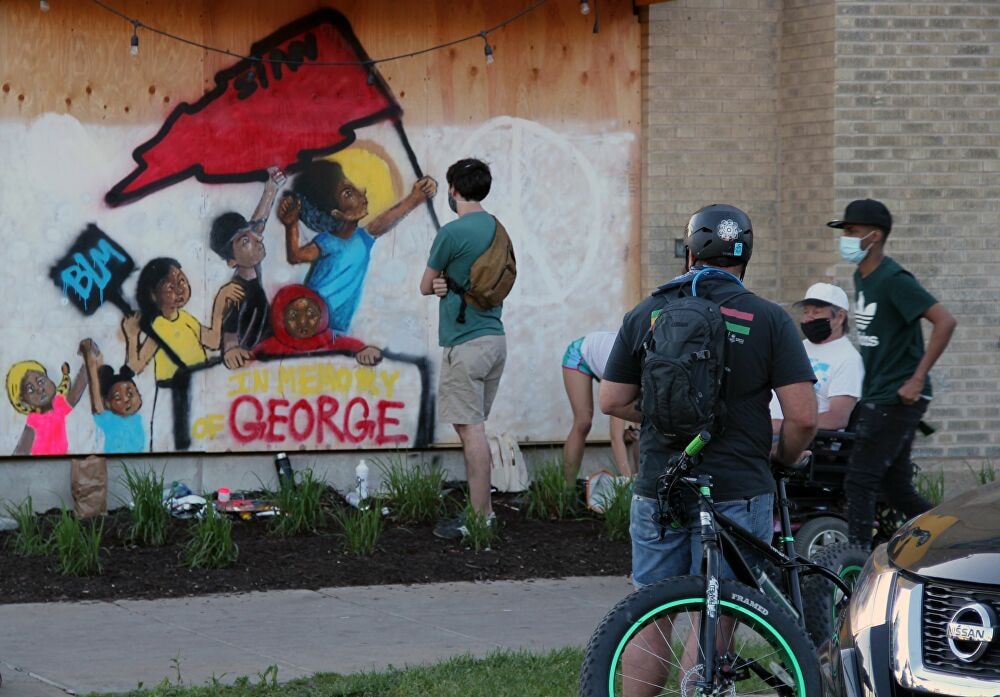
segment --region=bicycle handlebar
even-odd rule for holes
[[[707,431],[702,431],[692,440],[684,450],[684,454],[689,457],[695,457],[711,440],[711,434]]]

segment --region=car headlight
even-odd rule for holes
[[[856,633],[874,627],[885,624],[889,616],[894,587],[898,571],[889,562],[886,544],[881,544],[870,556],[858,578],[850,603],[850,618],[852,631]]]

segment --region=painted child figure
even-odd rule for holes
[[[153,360],[157,388],[170,389],[174,450],[186,450],[191,445],[190,418],[190,392],[191,370],[211,365],[206,350],[216,350],[220,347],[223,319],[226,311],[244,297],[244,290],[232,281],[221,288],[214,299],[210,326],[205,326],[183,308],[191,298],[190,284],[179,263],[172,258],[156,258],[146,264],[138,276],[136,295],[139,312],[122,319],[122,329],[126,339],[127,358],[126,365],[137,375]],[[141,332],[147,335],[141,340]]]
[[[276,166],[268,169],[269,177],[257,207],[249,221],[239,213],[232,211],[221,214],[213,221],[210,233],[210,246],[234,271],[232,281],[244,290],[244,298],[226,312],[222,332],[222,354],[226,368],[238,369],[250,361],[250,349],[270,335],[269,306],[267,297],[261,282],[260,265],[266,254],[263,238],[264,228],[279,187],[285,183],[285,176]]]
[[[436,194],[437,184],[431,177],[423,177],[415,182],[410,193],[388,209],[378,214],[363,228],[360,223],[369,215],[368,200],[365,189],[354,184],[347,176],[339,163],[326,160],[318,160],[309,164],[294,179],[291,194],[286,194],[279,204],[277,214],[286,231],[286,256],[290,264],[310,263],[305,285],[317,292],[326,303],[332,330],[336,336],[349,334],[354,315],[359,305],[371,257],[371,249],[378,238],[387,233],[407,215]],[[355,356],[362,365],[374,365],[381,357],[381,352],[376,347],[367,347]],[[299,220],[316,233],[311,242],[300,243]]]
[[[361,362],[361,356],[366,348],[364,342],[350,336],[337,336],[329,327],[329,319],[326,305],[316,292],[303,285],[284,286],[275,296],[271,316],[273,334],[253,348],[252,356],[262,358],[321,352],[343,352]]]
[[[232,282],[222,287],[216,296],[213,305],[211,324],[206,327],[183,308],[191,298],[190,284],[178,261],[170,258],[156,258],[146,264],[140,273],[137,283],[137,300],[140,312],[122,320],[122,327],[126,338],[128,367],[138,374],[153,360],[156,381],[160,383],[171,380],[181,367],[192,367],[204,364],[208,359],[206,349],[217,350],[220,346],[223,318],[227,309],[244,298],[244,290]],[[148,334],[145,340],[140,341],[140,330]]]
[[[89,379],[83,365],[71,383],[69,363],[62,364],[62,376],[58,386],[48,377],[46,368],[39,362],[29,360],[16,363],[8,371],[6,382],[8,397],[15,410],[27,416],[26,424],[15,448],[13,455],[65,455],[68,451],[68,442],[66,426],[66,418],[79,401]]]
[[[133,380],[134,374],[129,367],[123,366],[118,374],[113,368],[103,364],[103,357],[98,346],[89,338],[80,343],[80,352],[83,356],[89,380],[91,404],[94,421],[103,436],[103,445],[99,450],[105,454],[126,453],[138,453],[146,450],[145,430],[139,411],[142,405],[142,398]]]

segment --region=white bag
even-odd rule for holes
[[[516,439],[508,433],[487,434],[492,463],[491,472],[491,486],[502,492],[521,492],[527,490],[530,482],[525,462]]]

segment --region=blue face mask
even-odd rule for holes
[[[453,212],[457,213],[457,201],[449,192],[448,197],[448,204],[450,208]]]
[[[861,238],[842,236],[839,239],[839,252],[842,259],[848,263],[858,264],[865,259],[868,253],[869,249],[861,249],[861,242],[871,236],[874,232],[874,230]]]

